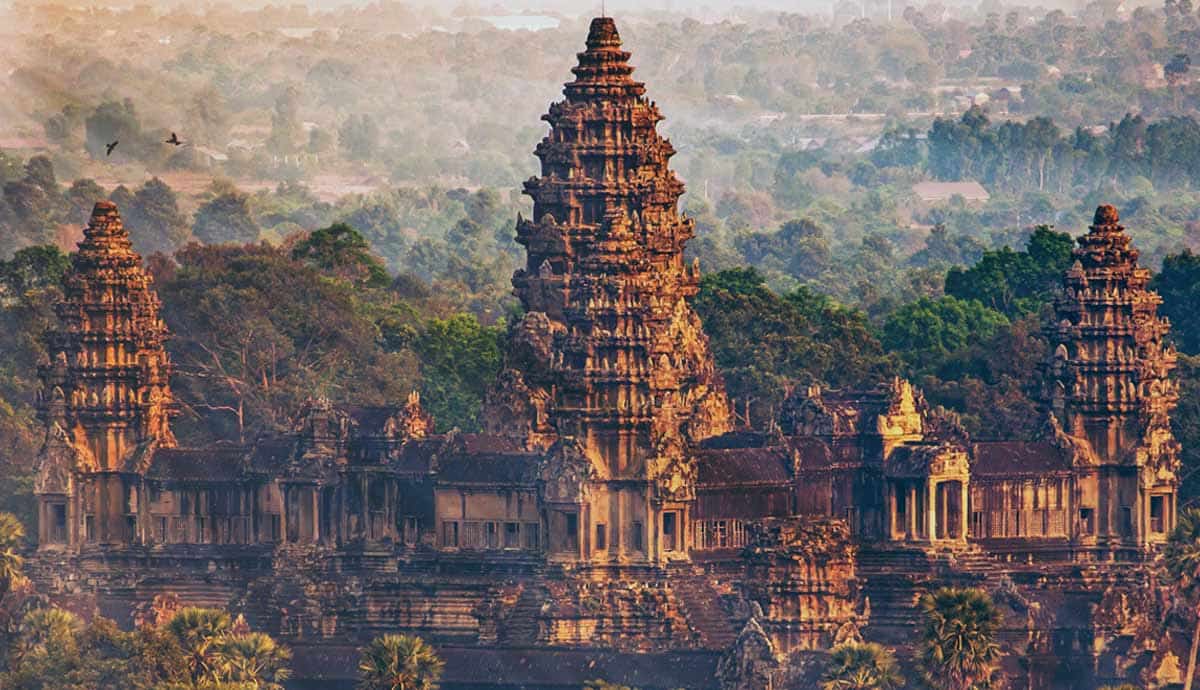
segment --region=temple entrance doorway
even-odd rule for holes
[[[958,481],[947,481],[936,484],[936,524],[937,530],[936,539],[958,539],[962,537],[963,510],[962,499],[963,494],[962,483]]]
[[[663,549],[666,553],[680,550],[679,511],[664,511],[662,515],[662,539]]]

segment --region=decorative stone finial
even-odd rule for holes
[[[1116,206],[1105,204],[1099,206],[1094,214],[1093,226],[1110,226],[1118,224],[1119,220],[1119,215]]]
[[[591,22],[586,44],[589,49],[597,49],[607,47],[620,47],[621,40],[614,21],[611,17],[595,17]]]

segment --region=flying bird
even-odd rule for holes
[[[110,156],[113,151],[118,145],[120,141],[114,141],[106,145],[106,156]]]
[[[176,133],[172,131],[170,139],[165,140],[165,143],[171,144],[175,146],[179,146],[183,144],[183,142],[179,140]]]

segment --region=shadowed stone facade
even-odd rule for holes
[[[52,600],[128,622],[155,596],[171,594],[188,604],[229,606],[297,648],[297,672],[303,687],[333,687],[354,675],[354,647],[382,631],[426,636],[449,660],[446,684],[455,687],[565,687],[598,677],[643,688],[809,687],[829,646],[862,636],[909,649],[918,621],[916,597],[941,584],[985,586],[1005,608],[1004,647],[1021,688],[1091,688],[1101,679],[1171,676],[1171,645],[1144,641],[1157,600],[1142,564],[1174,524],[1178,446],[1169,431],[1174,353],[1162,343],[1167,327],[1114,209],[1103,206],[1080,244],[1049,331],[1055,355],[1045,368],[1047,424],[1039,441],[975,441],[903,379],[863,391],[802,390],[788,400],[772,434],[736,429],[700,325],[687,300],[696,293],[700,271],[682,260],[693,225],[677,211],[682,185],[667,166],[673,147],[655,131],[662,117],[633,75],[612,19],[597,18],[561,102],[549,107],[550,132],[537,149],[543,173],[525,184],[535,212],[516,226],[529,260],[513,281],[526,313],[512,331],[503,372],[485,400],[485,432],[436,434],[416,395],[385,408],[338,407],[314,398],[287,426],[250,444],[179,449],[170,433],[171,392],[157,299],[111,203],[98,204],[74,262],[42,375],[42,417],[47,430],[37,483],[41,521],[33,575]]]

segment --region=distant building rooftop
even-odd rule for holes
[[[960,196],[968,202],[987,202],[990,198],[989,193],[977,181],[943,182],[921,182],[913,185],[913,191],[923,202],[932,203],[949,201],[953,196]]]

